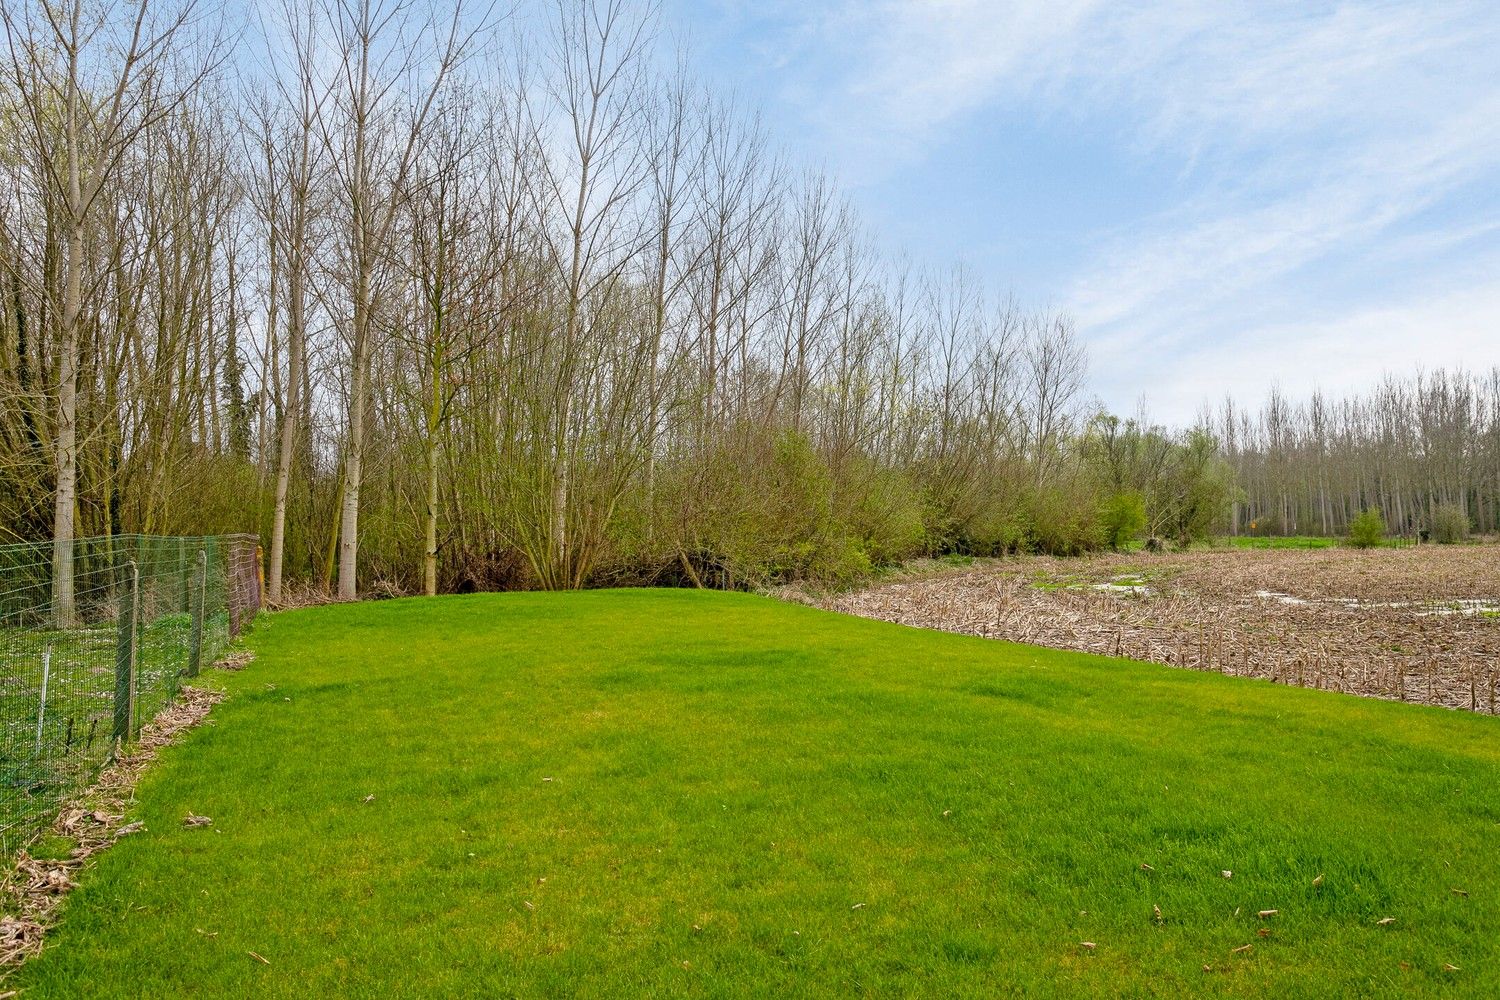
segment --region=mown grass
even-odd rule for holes
[[[691,592],[484,595],[325,607],[264,618],[252,638],[258,661],[223,680],[233,697],[154,768],[138,794],[147,832],[124,839],[85,873],[48,950],[19,974],[26,997],[955,996],[1492,996],[1500,993],[1500,726],[1495,719],[904,628],[746,596]],[[183,829],[187,812],[213,817],[211,829]]]

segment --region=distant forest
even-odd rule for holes
[[[833,178],[777,148],[753,110],[693,79],[664,51],[647,5],[610,0],[562,0],[538,18],[496,17],[493,9],[356,0],[270,2],[253,28],[227,36],[220,12],[182,0],[16,2],[3,8],[9,75],[0,94],[0,542],[55,539],[55,603],[71,603],[70,538],[115,533],[258,532],[266,548],[269,597],[295,586],[340,594],[660,582],[734,587],[805,578],[838,583],[920,554],[1087,551],[1157,537],[1179,544],[1221,533],[1341,533],[1361,510],[1379,508],[1393,532],[1494,532],[1500,519],[1500,373],[1433,372],[1388,380],[1361,397],[1226,403],[1187,429],[1101,413],[1088,394],[1086,354],[1068,317],[996,296],[964,266],[922,270],[882,255]]]

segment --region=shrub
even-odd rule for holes
[[[1469,536],[1470,524],[1467,514],[1456,504],[1446,503],[1435,506],[1431,514],[1430,521],[1430,538],[1441,544],[1454,544],[1464,540]]]
[[[1107,546],[1115,550],[1120,550],[1143,533],[1147,523],[1145,498],[1138,492],[1129,490],[1112,495],[1105,503],[1100,518]]]
[[[1041,487],[1030,498],[1028,541],[1030,549],[1041,554],[1072,556],[1099,549],[1106,541],[1098,512],[1097,499],[1081,495],[1075,483]]]
[[[1385,524],[1383,514],[1377,509],[1365,509],[1350,522],[1349,528],[1348,543],[1356,548],[1371,548],[1379,545],[1385,537]]]
[[[847,506],[846,520],[852,533],[858,538],[864,555],[872,566],[895,565],[922,553],[926,547],[925,510],[923,497],[909,477],[899,471],[878,469],[865,463],[860,463],[844,474],[845,484],[835,491],[835,504]]]
[[[1165,506],[1166,522],[1180,547],[1208,538],[1223,521],[1225,513],[1236,494],[1233,470],[1219,456],[1217,440],[1208,432],[1194,430],[1175,447],[1175,467],[1168,479],[1168,489],[1172,500]]]
[[[690,461],[662,461],[656,467],[652,495],[639,488],[621,500],[611,531],[609,558],[591,583],[613,585],[636,582],[742,588],[801,581],[837,586],[853,584],[876,568],[920,555],[926,549],[923,496],[910,477],[856,456],[836,465],[804,435],[770,426],[738,425]]]
[[[954,548],[963,553],[981,556],[998,556],[1016,554],[1028,545],[1028,519],[1024,505],[1020,498],[1011,496],[1002,498],[998,497],[975,515],[957,539]]]

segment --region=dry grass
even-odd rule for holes
[[[1078,559],[1033,557],[982,562],[965,569],[924,569],[857,592],[813,598],[811,602],[831,609],[904,624],[1161,663],[1387,699],[1411,701],[1495,714],[1500,672],[1500,545],[1370,550],[1217,550],[1151,555],[1099,555]]]

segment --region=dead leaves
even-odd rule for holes
[[[204,722],[213,706],[224,699],[220,692],[185,686],[180,690],[178,698],[142,727],[139,740],[98,776],[92,788],[84,792],[79,801],[90,800],[88,808],[73,802],[61,809],[52,830],[75,844],[66,859],[36,859],[21,851],[12,869],[0,877],[0,897],[12,902],[19,912],[0,916],[0,966],[16,966],[41,950],[43,934],[53,921],[62,898],[75,885],[72,875],[88,858],[121,839],[147,830],[142,820],[120,825],[132,800],[133,791],[143,771],[155,758],[158,750],[176,739],[182,732]]]
[[[117,823],[124,817],[101,809],[89,809],[75,808],[64,810],[60,815],[55,828],[61,834],[71,837],[84,833],[89,825],[109,827]]]
[[[189,813],[182,821],[182,826],[187,829],[200,828],[211,826],[213,822],[209,817]]]
[[[39,923],[32,920],[19,919],[8,915],[0,918],[0,963],[7,965],[17,964],[40,949],[44,927]]]
[[[254,660],[254,653],[249,651],[236,651],[221,657],[215,664],[215,669],[233,672],[242,670]]]
[[[1395,918],[1392,916],[1386,916],[1375,921],[1377,925],[1382,927],[1389,926],[1395,923]]]

